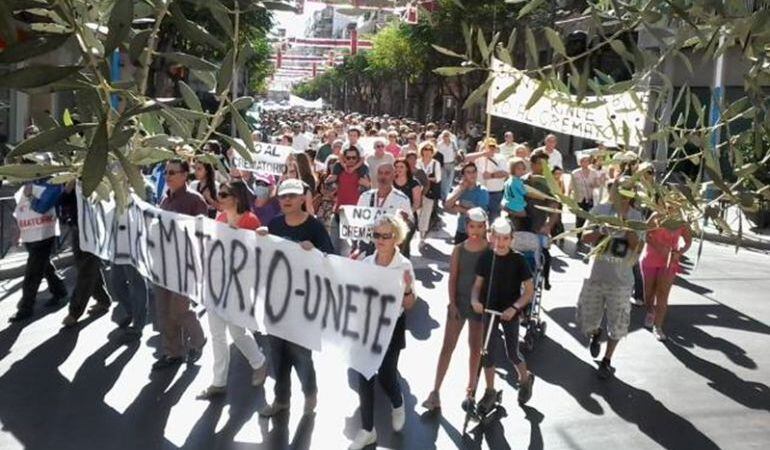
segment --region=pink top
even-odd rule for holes
[[[679,249],[679,242],[683,232],[683,228],[681,227],[673,230],[662,228],[658,228],[648,232],[648,239],[653,241],[668,251],[661,253],[650,245],[646,245],[642,254],[641,263],[643,266],[657,268],[667,268],[678,271],[679,267],[679,263],[673,263],[669,265],[669,255],[671,250]]]
[[[386,151],[394,156],[394,158],[398,158],[400,156],[401,152],[401,148],[399,145],[395,144],[390,144],[386,145],[385,150]]]

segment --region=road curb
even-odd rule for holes
[[[17,278],[23,276],[27,265],[23,263],[10,267],[0,268],[0,280],[5,280]],[[71,266],[74,262],[74,256],[72,251],[58,254],[51,259],[57,269],[60,269]]]
[[[754,249],[768,251],[770,251],[770,240],[765,240],[753,238],[747,238],[744,234],[739,246]],[[704,240],[731,245],[736,245],[738,242],[737,236],[722,235],[722,234],[710,232],[704,232],[703,236]]]

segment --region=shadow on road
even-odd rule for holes
[[[617,378],[608,381],[598,380],[594,366],[578,358],[564,347],[546,336],[541,341],[537,352],[530,357],[531,370],[544,381],[561,387],[574,397],[576,401],[588,411],[598,415],[603,414],[602,408],[593,396],[602,397],[612,410],[625,421],[636,425],[638,429],[664,448],[680,448],[719,449],[716,444],[687,420],[671,411],[648,392],[638,389]],[[537,414],[526,410],[528,419],[531,423],[538,420]],[[540,430],[533,430],[535,438]]]
[[[767,385],[757,382],[743,380],[726,368],[697,356],[688,349],[698,348],[719,351],[732,362],[741,367],[754,370],[758,368],[756,362],[739,346],[725,339],[708,334],[702,327],[719,327],[761,334],[770,335],[770,326],[755,320],[725,305],[717,303],[704,305],[669,305],[667,320],[667,331],[669,338],[666,347],[685,367],[709,380],[709,386],[737,403],[753,409],[770,410],[770,389]],[[575,322],[575,307],[565,307],[548,311],[548,316],[556,322],[582,344],[587,345],[587,339],[580,332]],[[643,308],[633,308],[630,332],[641,330],[644,311]],[[538,351],[537,353],[551,355],[546,351]]]

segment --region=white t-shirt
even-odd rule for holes
[[[552,153],[549,156],[549,165],[551,169],[558,167],[564,169],[563,163],[563,159],[562,155],[558,149],[554,149]]]
[[[587,175],[583,172],[582,168],[577,168],[571,174],[571,178],[573,197],[577,202],[586,201],[593,201],[593,189],[599,186],[600,174],[590,167]]]
[[[510,144],[503,142],[499,147],[499,154],[505,158],[506,160],[510,159],[515,156],[515,148],[519,145],[514,142]]]
[[[432,175],[437,183],[441,181],[441,167],[438,161],[431,159],[427,165],[424,164],[422,159],[418,159],[416,166],[417,169],[422,169],[430,179]]]
[[[452,167],[455,159],[457,150],[456,145],[453,141],[447,144],[442,141],[436,145],[437,151],[442,154],[444,160],[444,164]]]
[[[410,277],[412,281],[412,286],[405,286],[405,291],[410,291],[414,292],[414,284],[416,279],[412,263],[409,259],[404,256],[396,248],[396,252],[392,260],[388,265],[387,268],[394,269],[400,269],[402,273],[407,270],[410,274]],[[377,253],[375,250],[375,253],[364,258],[363,262],[374,265],[376,265],[376,259]],[[399,311],[403,312],[403,305]]]
[[[373,207],[383,209],[389,214],[395,214],[399,211],[405,212],[409,218],[412,214],[411,201],[404,193],[397,189],[392,188],[389,194],[383,199],[378,198],[377,193],[378,189],[370,189],[359,196],[357,206]]]
[[[377,158],[373,153],[365,158],[366,165],[368,166],[371,180],[371,188],[377,188],[377,170],[379,166],[386,163],[394,164],[395,159],[391,153],[385,152],[381,158]]]
[[[475,160],[475,162],[478,172],[478,182],[490,192],[498,192],[502,191],[506,178],[494,178],[484,179],[483,174],[488,172],[491,173],[500,171],[500,170],[508,172],[508,166],[507,161],[503,156],[496,152],[491,158],[487,156],[483,156]]]
[[[310,142],[308,138],[304,133],[300,133],[293,136],[292,146],[296,152],[303,152],[309,148]]]

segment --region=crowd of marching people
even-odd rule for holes
[[[298,243],[302,248],[356,259],[368,264],[399,269],[403,274],[402,312],[376,377],[358,376],[361,428],[349,448],[360,449],[377,441],[373,415],[375,383],[381,384],[392,407],[392,427],[397,432],[405,426],[405,407],[399,380],[398,356],[406,344],[405,316],[416,301],[417,291],[412,259],[415,250],[423,256],[447,215],[457,215],[449,266],[448,301],[443,346],[438,357],[434,388],[422,405],[430,411],[442,407],[439,393],[462,329],[467,321],[469,348],[467,399],[473,403],[482,365],[486,389],[478,404],[495,402],[493,359],[481,357],[485,334],[492,332],[488,352],[501,345],[518,374],[518,403],[528,403],[535,379],[519,349],[519,323],[534,295],[533,271],[542,270],[543,290],[551,290],[549,244],[563,239],[559,196],[571,197],[586,214],[575,215],[579,243],[596,247],[590,272],[577,299],[577,324],[589,340],[590,354],[598,358],[605,334],[608,342],[597,373],[602,379],[613,376],[612,357],[618,343],[628,332],[633,297],[648,309],[644,323],[659,340],[665,340],[665,313],[672,281],[679,270],[679,261],[692,242],[686,224],[674,229],[664,227],[662,214],[645,212],[635,204],[634,193],[640,176],[650,176],[653,169],[630,152],[616,152],[614,156],[579,154],[575,171],[566,172],[556,136],[548,135],[539,149],[518,143],[508,131],[500,142],[473,129],[460,129],[453,123],[420,123],[396,118],[290,111],[264,112],[261,127],[253,132],[254,142],[292,147],[281,174],[259,172],[239,166],[239,152],[215,140],[206,144],[203,151],[218,158],[217,166],[182,146],[176,150],[179,157],[146,169],[147,197],[162,209],[186,215],[210,217],[225,226],[255,231],[260,237],[268,234]],[[311,350],[273,335],[257,341],[251,331],[225,321],[214,313],[208,314],[208,332],[204,331],[189,298],[154,285],[128,263],[106,263],[79,248],[75,184],[55,185],[44,179],[25,185],[18,194],[17,218],[28,257],[21,302],[11,322],[30,319],[40,283],[44,277],[52,295],[47,307],[70,299],[63,327],[77,326],[91,298],[96,301],[87,313],[95,316],[109,311],[113,298],[120,305],[115,317],[126,343],[140,339],[148,319],[148,306],[153,305],[163,353],[153,367],[154,371],[197,362],[208,341],[214,356],[212,383],[198,397],[204,401],[225,394],[229,360],[228,334],[253,369],[252,385],[261,386],[269,374],[275,378],[274,399],[259,411],[269,417],[289,408],[292,367],[297,372],[305,399],[304,413],[314,412],[318,390]],[[372,224],[371,240],[340,239],[340,209],[344,206],[369,206],[386,212]],[[70,227],[77,277],[71,296],[50,260],[61,225]],[[535,267],[513,247],[521,232],[542,237],[543,267]],[[649,232],[592,225],[590,218],[598,216],[648,223]],[[20,221],[33,218],[44,224],[29,230]]]

